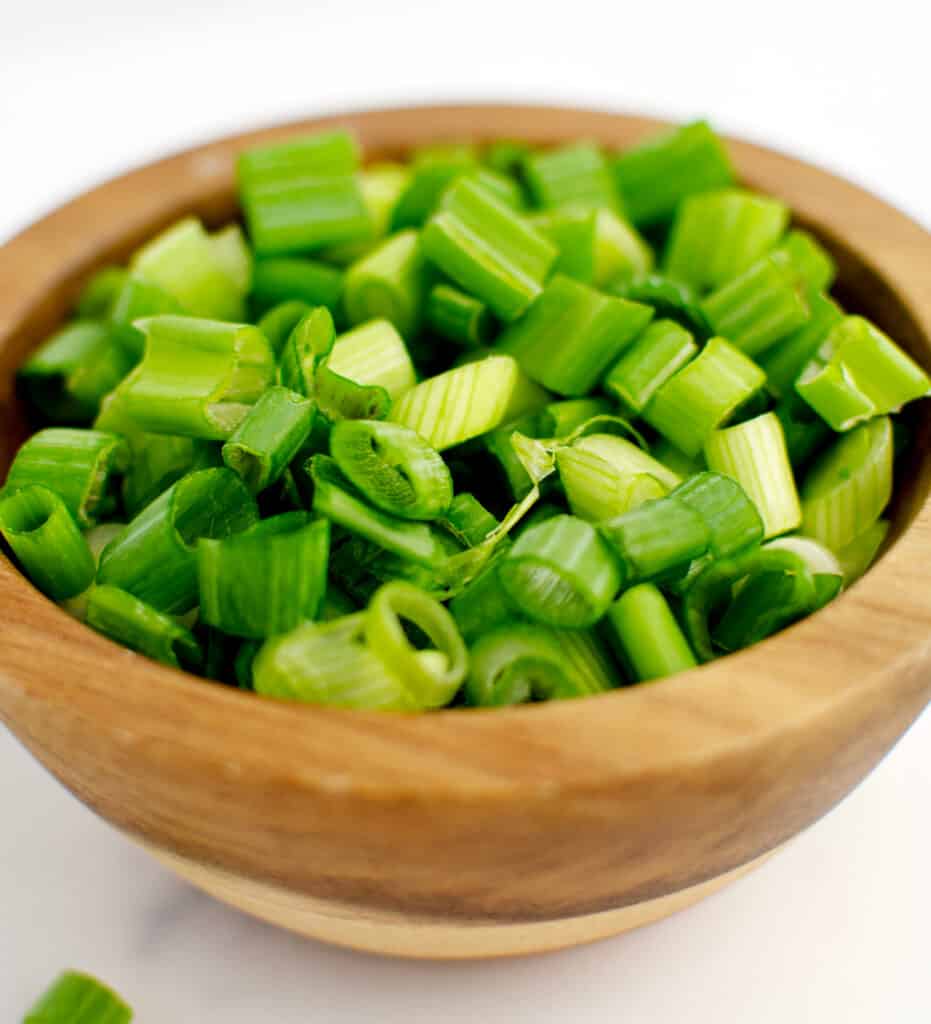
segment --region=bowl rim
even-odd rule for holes
[[[97,716],[112,735],[186,747],[191,758],[299,781],[304,788],[366,796],[409,794],[511,799],[615,788],[655,771],[722,758],[822,719],[827,726],[847,703],[894,698],[898,687],[928,687],[921,671],[931,657],[931,590],[921,569],[931,554],[931,503],[924,485],[921,503],[903,532],[864,579],[816,615],[740,653],[661,681],[576,701],[482,711],[454,709],[408,716],[313,707],[261,698],[156,664],[92,632],[39,593],[5,558],[0,561],[0,617],[8,640],[0,654],[0,715],[21,725],[51,702],[64,715]],[[480,141],[516,136],[543,143],[588,136],[610,147],[629,144],[667,123],[620,113],[571,107],[463,104],[448,106],[391,107],[303,119],[217,139],[128,171],[50,212],[0,247],[0,278],[12,284],[0,297],[0,352],[58,319],[64,293],[74,294],[80,279],[115,252],[123,252],[184,210],[228,211],[233,179],[232,154],[250,144],[341,125],[356,131],[365,151],[380,154],[443,138],[478,136]],[[728,148],[743,181],[786,199],[795,215],[850,251],[893,289],[931,357],[931,280],[921,268],[931,262],[931,235],[895,208],[842,178],[773,150],[728,137]],[[579,748],[552,770],[552,751],[583,735],[600,753],[589,760]],[[708,722],[691,747],[682,745],[682,728],[698,716]],[[496,765],[487,752],[518,743],[523,756]],[[373,740],[366,758],[355,759],[353,739]],[[393,757],[403,747],[425,754],[407,763]],[[446,771],[443,757],[455,748],[457,771]],[[73,664],[81,671],[62,673],[61,666]]]

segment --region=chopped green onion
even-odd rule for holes
[[[524,318],[504,332],[499,342],[499,349],[517,358],[526,374],[549,389],[565,395],[580,396],[590,391],[619,354],[643,329],[652,317],[650,307],[601,294],[588,286],[558,274],[550,282]]]
[[[594,624],[604,614],[622,584],[621,568],[606,544],[590,524],[573,516],[558,515],[526,530],[503,557],[499,567],[500,580],[510,598],[530,618],[554,627],[583,628]]]
[[[178,301],[190,315],[210,319],[238,321],[244,316],[243,291],[226,270],[201,222],[190,216],[171,226],[135,253],[130,264],[131,274],[159,287]]]
[[[513,500],[518,501],[525,497],[533,488],[533,481],[513,444],[513,435],[517,432],[525,436],[534,438],[539,437],[546,432],[543,426],[544,412],[534,412],[488,432],[482,436],[481,441],[492,461],[496,480],[503,483],[507,493]]]
[[[729,428],[712,433],[705,445],[705,455],[709,468],[736,480],[756,507],[764,523],[764,538],[770,538],[797,528],[803,519],[780,420],[772,413],[767,413]]]
[[[449,608],[463,637],[470,643],[505,622],[521,618],[520,610],[515,606],[501,582],[498,573],[499,560],[492,560],[450,601]]]
[[[735,411],[763,386],[765,379],[763,372],[748,357],[721,338],[712,338],[698,355],[659,387],[643,411],[643,418],[660,433],[688,455],[696,455],[713,431],[728,421]]]
[[[398,400],[417,383],[415,370],[405,343],[398,331],[388,320],[380,319],[371,321],[337,337],[327,365],[332,371],[361,385],[383,388],[393,400]]]
[[[845,587],[849,587],[860,578],[873,563],[887,536],[890,524],[888,520],[878,519],[836,552],[838,561],[841,567]]]
[[[532,147],[524,141],[515,139],[508,139],[494,142],[489,145],[482,155],[483,163],[502,174],[517,175],[521,172],[524,158],[532,152]]]
[[[559,449],[556,454],[556,463],[569,506],[573,514],[592,523],[614,518],[646,502],[663,496],[668,489],[658,480],[647,473],[628,473],[593,452],[574,446]]]
[[[224,467],[190,473],[178,481],[140,512],[102,552],[97,577],[99,583],[112,585],[127,591],[162,612],[184,613],[197,603],[197,542],[202,538],[221,539],[247,528],[255,522],[257,515],[254,499],[236,474]]]
[[[440,518],[448,509],[453,497],[453,483],[448,469],[439,454],[411,429],[394,423],[363,420],[347,420],[334,424],[330,436],[330,453],[342,473],[372,504],[385,511],[406,519],[429,520]]]
[[[416,431],[433,447],[440,451],[482,434],[502,424],[513,420],[526,411],[545,404],[545,393],[523,374],[516,360],[506,355],[492,355],[481,360],[458,367],[424,381],[402,395],[391,410],[391,419]]]
[[[102,634],[131,649],[170,666],[197,671],[203,667],[203,653],[194,636],[171,616],[158,611],[132,595],[113,586],[94,586],[89,593],[86,616],[87,624]]]
[[[681,476],[632,442],[624,438],[608,434],[593,433],[579,438],[573,442],[573,448],[596,455],[608,462],[617,470],[628,476],[637,476],[643,474],[654,477],[667,490],[676,487],[681,481]]]
[[[217,440],[227,439],[247,415],[250,407],[268,386],[274,374],[274,357],[262,333],[252,326],[177,316],[160,316],[139,322],[146,335],[146,353],[143,361],[123,384],[120,391],[126,415],[144,430]]]
[[[801,397],[793,388],[778,402],[773,410],[782,424],[788,456],[796,473],[803,471],[810,462],[834,435],[830,428]]]
[[[32,485],[0,497],[0,531],[27,575],[39,590],[55,600],[71,598],[85,591],[93,579],[95,568],[94,559],[86,541],[60,497],[45,487]]]
[[[690,196],[679,206],[672,228],[664,262],[666,272],[671,276],[699,289],[716,288],[730,281],[752,265],[774,247],[784,232],[789,216],[787,207],[777,200],[737,189],[727,189]]]
[[[893,465],[893,432],[889,417],[878,417],[856,428],[838,439],[815,463],[805,478],[801,492],[803,533],[820,541],[836,553],[842,550],[876,521],[888,503],[892,493]]]
[[[275,483],[305,442],[311,430],[316,413],[314,401],[282,387],[272,387],[263,393],[246,417],[223,446],[222,455],[224,463],[239,475],[254,494]]]
[[[607,400],[597,397],[562,400],[548,404],[541,414],[541,429],[551,438],[566,438],[571,434],[576,435],[581,428],[593,425],[597,428],[606,418],[611,417],[612,409],[611,405]]]
[[[445,514],[444,524],[461,543],[468,547],[475,547],[485,540],[490,532],[499,526],[499,522],[470,492],[463,492],[454,497]]]
[[[694,510],[701,518],[708,530],[709,538],[708,549],[715,558],[730,558],[759,543],[763,539],[764,527],[759,512],[739,483],[729,477],[713,472],[700,472],[684,482],[672,492],[672,497]]]
[[[474,149],[467,146],[442,146],[421,150],[415,155],[410,181],[395,205],[391,220],[391,231],[412,227],[421,228],[435,211],[443,194],[454,181],[465,173],[474,170],[477,165]]]
[[[343,302],[349,322],[356,325],[379,317],[391,322],[404,337],[412,337],[418,330],[423,312],[428,277],[420,247],[419,232],[408,230],[391,236],[349,268],[346,275]]]
[[[283,176],[310,174],[339,174],[354,172],[359,162],[358,144],[349,132],[340,130],[290,138],[285,141],[252,148],[241,153],[238,158],[237,174],[241,182],[253,184],[279,180]]]
[[[345,276],[343,272],[317,260],[293,257],[259,258],[255,264],[251,295],[254,305],[263,312],[283,302],[299,301],[311,306],[322,305],[335,312],[340,306],[343,296]]]
[[[421,237],[424,255],[461,287],[487,304],[492,311],[506,322],[518,319],[541,292],[547,275],[558,254],[555,246],[520,216],[471,180],[463,179],[452,186],[444,196],[439,211],[430,218]]]
[[[494,320],[484,303],[452,286],[440,282],[431,289],[427,298],[424,314],[427,325],[443,338],[466,349],[478,348],[488,344],[491,340],[495,330]]]
[[[810,317],[809,307],[802,292],[799,279],[786,254],[774,251],[716,290],[704,300],[703,309],[717,334],[727,338],[740,350],[755,357],[806,324]]]
[[[775,251],[786,255],[796,272],[805,282],[810,293],[828,291],[836,276],[836,266],[831,255],[809,232],[799,229],[792,229],[786,235]]]
[[[121,267],[107,266],[94,273],[82,289],[75,307],[76,318],[80,320],[104,320],[108,318],[114,303],[128,276],[127,270]]]
[[[251,287],[253,272],[253,256],[241,228],[238,224],[231,224],[210,236],[210,241],[216,261],[242,294],[248,293]]]
[[[502,174],[486,167],[480,167],[468,173],[468,177],[505,205],[518,212],[523,211],[526,205],[524,191],[520,184],[508,175]]]
[[[257,327],[266,337],[276,358],[280,356],[292,332],[299,322],[312,311],[313,307],[302,300],[297,299],[282,302],[274,306],[258,320]]]
[[[133,1015],[131,1010],[116,993],[91,976],[71,971],[64,972],[33,1006],[24,1019],[24,1024],[129,1024]]]
[[[869,418],[897,411],[908,402],[929,395],[931,384],[923,369],[886,335],[867,320],[858,316],[847,316],[831,330],[824,344],[800,376],[796,385],[797,391],[835,431],[845,431]]]
[[[360,259],[378,245],[389,233],[391,218],[395,206],[408,184],[411,176],[408,168],[399,164],[387,162],[370,165],[359,172],[359,184],[363,200],[368,210],[371,229],[367,237],[353,242],[346,242],[327,247],[318,254],[326,262],[340,266],[346,266]]]
[[[113,333],[130,358],[132,365],[143,357],[145,348],[145,333],[136,326],[137,321],[150,317],[166,314],[186,315],[187,311],[177,299],[159,286],[135,276],[128,274],[110,312],[109,320]]]
[[[734,179],[734,173],[723,144],[706,122],[698,121],[681,127],[664,131],[625,151],[615,159],[614,169],[621,194],[630,219],[637,225],[653,224],[671,218],[681,201],[691,195],[730,185]]]
[[[523,174],[535,204],[543,208],[552,208],[570,204],[619,209],[620,199],[605,157],[595,144],[582,142],[568,145],[552,150],[530,154],[523,160]]]
[[[799,535],[790,535],[767,542],[765,550],[783,550],[792,552],[805,562],[813,576],[831,575],[839,577],[843,576],[843,569],[837,556],[825,546],[812,538]]]
[[[596,214],[594,284],[600,287],[648,274],[653,268],[655,257],[651,247],[636,229],[611,209],[599,209]]]
[[[543,234],[557,247],[558,255],[552,269],[552,274],[561,274],[590,285],[595,279],[596,251],[596,236],[599,210],[583,206],[567,206],[534,213],[528,218],[531,224]]]
[[[117,506],[116,478],[127,470],[129,463],[129,448],[121,437],[103,431],[62,428],[48,428],[31,436],[18,451],[10,468],[4,488],[5,494],[37,484],[58,495],[80,527],[86,528],[114,513]]]
[[[685,479],[702,471],[706,467],[703,452],[699,452],[694,456],[687,456],[677,447],[665,438],[659,437],[651,447],[651,454],[653,458],[669,471],[676,475],[677,479]]]
[[[257,640],[246,640],[241,642],[234,659],[233,672],[236,683],[239,689],[246,690],[253,690],[253,667],[255,659],[262,646],[262,642]],[[353,605],[351,610],[355,610]]]
[[[604,389],[618,399],[625,408],[635,415],[641,413],[660,387],[697,354],[699,349],[691,333],[674,321],[664,319],[651,322],[608,372],[603,382]]]
[[[654,584],[643,583],[626,590],[610,608],[607,618],[612,636],[617,644],[619,655],[637,681],[656,680],[697,666],[696,659],[664,596]]]
[[[807,295],[811,317],[805,324],[762,353],[757,360],[767,376],[767,389],[778,397],[794,393],[794,384],[806,365],[819,349],[831,331],[844,318],[841,309],[833,300],[821,293],[814,292]]]
[[[197,564],[201,614],[205,622],[231,635],[249,638],[260,638],[287,632],[306,620],[317,619],[327,586],[330,525],[325,519],[310,522],[307,512],[290,512],[263,520],[247,531],[218,540],[201,538],[197,546]]]

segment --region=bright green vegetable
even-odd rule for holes
[[[284,302],[300,301],[310,306],[325,306],[332,311],[336,311],[342,302],[345,280],[345,273],[318,260],[292,257],[258,258],[254,267],[251,298],[255,306],[263,312]]]
[[[418,231],[408,230],[391,236],[349,268],[346,275],[343,301],[347,317],[351,324],[357,325],[373,319],[381,318],[392,323],[404,338],[411,338],[419,328],[428,284],[428,275],[421,250]]]
[[[618,653],[637,681],[655,680],[693,667],[698,663],[664,596],[657,587],[649,583],[643,583],[626,591],[610,609],[607,619],[611,634],[618,646]]]
[[[692,336],[687,330],[673,320],[656,320],[649,324],[622,355],[604,378],[603,387],[608,393],[614,395],[631,414],[640,414],[662,385],[698,353],[699,349]]]
[[[132,1011],[116,993],[91,976],[68,970],[61,975],[33,1006],[24,1019],[24,1024],[129,1024],[133,1016]]]
[[[590,143],[577,143],[549,151],[530,154],[523,160],[523,173],[535,205],[545,209],[571,204],[619,209],[620,199],[606,160],[598,147]]]
[[[427,298],[424,314],[427,325],[445,339],[467,349],[480,348],[490,342],[495,330],[494,320],[484,303],[452,286],[440,283],[431,289]]]

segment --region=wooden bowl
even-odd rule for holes
[[[897,489],[892,545],[866,578],[816,616],[747,651],[657,684],[576,701],[485,712],[449,711],[417,716],[348,712],[278,703],[192,678],[128,652],[80,625],[39,594],[7,561],[0,562],[0,715],[37,758],[82,800],[205,890],[251,913],[312,936],[370,951],[425,957],[471,957],[547,950],[603,937],[666,915],[708,894],[818,819],[865,777],[924,707],[931,693],[931,540],[929,414],[924,402],[915,415],[918,444]],[[339,124],[355,129],[369,154],[383,156],[442,139],[522,137],[540,143],[588,137],[611,147],[629,145],[659,126],[639,118],[565,108],[473,106],[390,110],[312,120],[212,143],[132,172],[51,213],[0,250],[0,389],[4,467],[24,431],[11,391],[14,368],[63,318],[84,279],[177,217],[193,211],[217,225],[235,214],[233,157],[243,146]],[[742,142],[731,143],[732,155],[746,183],[782,197],[836,254],[844,302],[873,318],[928,367],[931,360],[931,237],[899,212],[847,182],[785,156]]]

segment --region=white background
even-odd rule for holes
[[[843,5],[817,0],[768,4],[603,2],[364,0],[343,3],[182,0],[6,0],[0,4],[0,240],[81,189],[172,149],[234,129],[336,108],[472,98],[579,102],[685,118],[703,114],[727,131],[782,148],[846,174],[930,224],[927,28],[916,4]],[[579,950],[516,962],[434,965],[386,961],[327,948],[250,921],[193,892],[81,807],[33,763],[8,734],[0,732],[0,1020],[13,1022],[54,973],[68,964],[99,972],[136,1004],[140,1024],[427,1022],[726,1024],[928,1024],[931,1009],[926,922],[931,916],[931,716],[925,716],[869,780],[837,810],[754,875],[697,908],[638,933]]]

